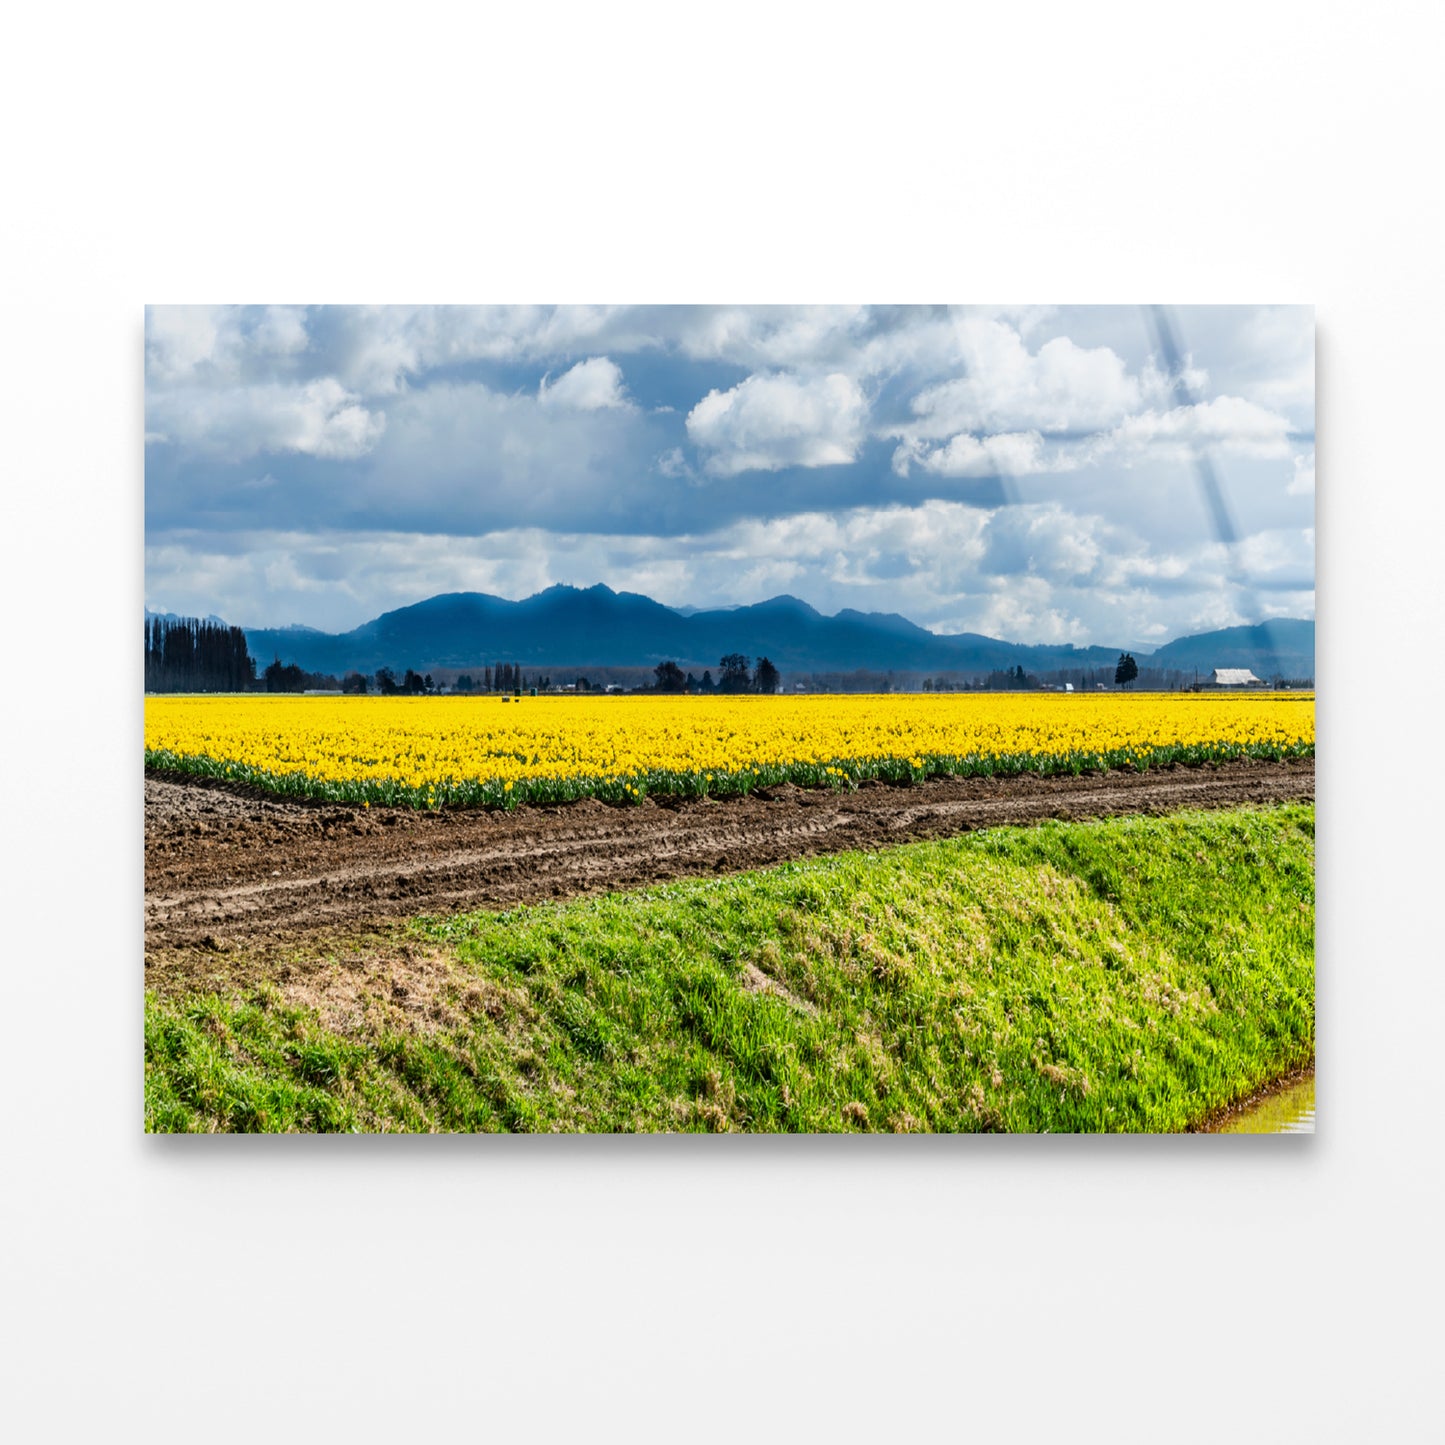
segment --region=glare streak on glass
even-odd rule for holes
[[[1262,618],[1259,602],[1239,564],[1237,553],[1238,529],[1214,463],[1207,448],[1200,446],[1194,455],[1194,469],[1197,483],[1217,541],[1225,548],[1229,583],[1237,591],[1240,612],[1249,619]],[[1165,366],[1173,382],[1173,395],[1176,406],[1183,408],[1196,406],[1202,400],[1190,382],[1177,336],[1177,328],[1166,306],[1152,305],[1144,308]],[[1278,649],[1268,620],[1262,620],[1268,659],[1267,677],[1278,674]]]

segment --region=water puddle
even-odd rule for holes
[[[1278,1134],[1313,1134],[1315,1130],[1315,1080],[1312,1072],[1286,1088],[1265,1098],[1227,1121],[1218,1129],[1220,1133]]]

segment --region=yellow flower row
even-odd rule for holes
[[[927,694],[782,697],[538,697],[507,703],[496,697],[357,698],[282,696],[151,696],[145,700],[145,746],[152,751],[339,783],[391,782],[409,788],[540,779],[619,778],[657,770],[685,773],[726,772],[773,765],[828,765],[860,759],[897,759],[919,768],[927,756],[1012,757],[1201,745],[1285,747],[1314,743],[1314,694]]]

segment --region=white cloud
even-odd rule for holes
[[[710,453],[705,468],[713,474],[727,476],[750,470],[776,470],[790,466],[814,467],[852,462],[862,441],[868,405],[855,380],[836,372],[809,380],[785,374],[756,374],[726,392],[712,390],[693,407],[686,420],[687,433],[694,444]]]
[[[1207,447],[1243,457],[1276,458],[1291,456],[1288,419],[1240,397],[1220,396],[1209,401],[1164,411],[1145,411],[1124,420],[1102,443],[1101,451],[1145,453],[1185,461]]]
[[[309,341],[304,308],[282,306],[254,307],[150,306],[146,314],[146,366],[148,387],[194,382],[199,374],[207,374],[211,382],[234,383],[243,380],[259,366],[264,371],[306,351]]]
[[[1315,337],[1312,307],[1259,307],[1249,309],[1234,341],[1235,370],[1239,373],[1241,395],[1273,410],[1296,411],[1313,418],[1315,390]]]
[[[963,373],[926,387],[911,398],[909,420],[883,428],[880,434],[900,439],[892,470],[905,477],[913,466],[940,476],[969,477],[1067,472],[1092,464],[1127,442],[1138,449],[1153,438],[1146,423],[1136,434],[1124,431],[1137,416],[1157,416],[1144,408],[1170,400],[1175,384],[1149,359],[1136,372],[1109,346],[1081,346],[1068,337],[1055,335],[1031,351],[1022,336],[1024,321],[969,312],[889,335],[877,346],[915,363],[923,356],[934,370],[962,368]],[[1205,373],[1190,366],[1185,378],[1193,389],[1205,384]],[[1028,327],[1039,330],[1047,317],[1030,317]],[[924,342],[922,351],[905,352],[909,342]]]
[[[257,351],[271,356],[292,356],[305,351],[309,344],[304,308],[283,306],[268,306],[253,333],[253,343]]]
[[[812,368],[843,365],[857,356],[860,327],[866,324],[869,308],[858,306],[724,306],[689,308],[679,312],[678,341],[683,354],[696,359],[722,359],[749,367],[780,368],[802,365]]]
[[[290,417],[291,424],[278,449],[296,451],[321,457],[347,459],[354,458],[368,452],[385,430],[385,415],[380,412],[372,412],[357,404],[357,399],[331,377],[309,384],[301,389],[299,403],[292,406]]]
[[[1312,450],[1306,455],[1295,455],[1293,459],[1294,474],[1285,489],[1288,495],[1315,495],[1315,456]]]
[[[198,366],[211,360],[215,354],[225,325],[226,309],[212,306],[163,306],[148,308],[146,318],[146,364],[148,376],[151,380],[170,381],[188,377]]]
[[[681,447],[674,447],[657,458],[654,464],[656,470],[665,477],[694,480],[694,474]]]
[[[573,306],[551,307],[532,306],[426,307],[381,306],[347,311],[342,318],[338,363],[341,378],[364,395],[391,395],[405,388],[408,380],[439,366],[479,361],[529,361],[600,349],[605,337],[632,349],[649,339],[632,333],[624,324],[630,308]]]
[[[329,376],[300,386],[273,383],[229,388],[224,390],[183,387],[162,391],[152,396],[148,412],[148,433],[163,433],[170,441],[190,444],[197,449],[234,460],[265,452],[290,452],[330,459],[353,459],[370,451],[385,430],[386,417],[359,404],[359,398]]]
[[[936,445],[925,440],[930,426],[896,428],[885,434],[903,437],[893,456],[892,470],[906,478],[914,466],[944,477],[1023,476],[1066,473],[1116,460],[1128,466],[1140,461],[1189,463],[1205,451],[1241,458],[1276,460],[1293,456],[1287,418],[1236,396],[1220,396],[1206,402],[1164,410],[1144,410],[1128,416],[1107,430],[1052,442],[1038,432],[959,433]],[[1286,488],[1290,495],[1313,491],[1313,460],[1306,468],[1296,461],[1296,475]]]
[[[478,382],[432,382],[404,393],[387,406],[387,432],[365,474],[349,483],[348,497],[353,508],[364,502],[377,525],[394,525],[407,519],[426,527],[440,514],[458,531],[483,531],[501,525],[585,526],[583,519],[607,515],[620,496],[633,495],[618,484],[625,457],[631,465],[624,479],[635,494],[657,448],[653,422],[632,405],[585,408],[552,401],[552,386],[544,394],[496,391]],[[582,399],[599,400],[602,392],[588,390],[598,378],[595,371],[575,382]],[[615,526],[626,514],[609,513]]]
[[[1236,546],[1236,563],[1247,575],[1262,582],[1273,583],[1281,579],[1313,578],[1314,560],[1314,528],[1279,528],[1262,531],[1242,539]]]
[[[1087,641],[1087,629],[1082,620],[1057,604],[1053,588],[1041,577],[1023,576],[1010,579],[1005,587],[1003,579],[996,579],[993,593],[968,629],[1005,640],[1020,640],[1026,638],[1032,643],[1079,644]]]
[[[1042,438],[1038,432],[1002,433],[978,437],[965,433],[952,437],[945,445],[929,448],[922,440],[913,439],[902,443],[893,454],[892,468],[896,474],[906,477],[913,463],[930,473],[947,477],[1021,476],[1047,470],[1059,470],[1063,467],[1045,457]]]
[[[996,575],[1032,574],[1077,585],[1088,585],[1107,552],[1121,545],[1108,526],[1098,517],[1076,515],[1056,505],[1003,507],[991,514],[984,536],[985,548],[980,563],[981,570]]]
[[[915,506],[860,507],[838,512],[810,512],[789,517],[741,522],[695,542],[708,551],[709,569],[729,600],[753,600],[787,585],[826,611],[842,606],[901,611],[917,620],[934,613],[939,595],[977,587],[989,512],[944,500]],[[737,586],[735,572],[745,572],[754,582],[747,591]]]
[[[1142,376],[1131,375],[1121,357],[1107,347],[1082,348],[1066,337],[1055,337],[1031,353],[1014,327],[999,320],[963,318],[953,326],[958,358],[966,374],[923,389],[911,401],[915,419],[908,434],[922,438],[943,438],[962,432],[1034,430],[1045,432],[1098,429],[1115,424],[1137,408],[1148,394],[1160,394],[1164,379],[1151,369]]]
[[[544,377],[539,389],[538,401],[544,405],[558,405],[584,411],[628,408],[630,403],[626,395],[621,369],[606,356],[589,358],[575,365],[554,382]]]

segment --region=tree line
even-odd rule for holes
[[[449,690],[454,693],[495,693],[519,695],[532,690],[544,691],[550,688],[552,681],[549,675],[524,673],[519,665],[499,663],[485,667],[479,676],[465,672],[458,675]],[[391,667],[382,667],[370,676],[355,671],[349,672],[337,685],[343,693],[366,694],[373,691],[382,696],[421,695],[441,690],[430,673],[420,674],[408,667],[399,680]]]
[[[256,686],[256,666],[249,653],[244,631],[238,627],[191,618],[173,619],[151,618],[145,621],[145,691],[150,692],[244,691]]]
[[[532,690],[545,691],[553,685],[550,675],[525,673],[518,664],[495,662],[484,668],[479,676],[464,672],[458,676],[453,686],[454,691],[470,693],[498,693],[520,695]]]
[[[712,693],[729,694],[758,693],[770,695],[777,692],[781,683],[781,674],[768,657],[759,657],[755,669],[751,659],[741,653],[725,654],[720,660],[719,677],[715,682],[710,669],[705,670],[700,680],[690,672],[685,674],[675,660],[664,661],[654,669],[655,683],[653,690],[662,693]]]
[[[497,661],[476,673],[460,673],[450,688],[408,667],[400,677],[388,666],[369,674],[351,670],[342,678],[275,659],[259,677],[242,628],[190,618],[147,618],[145,625],[145,691],[150,692],[264,691],[273,692],[333,691],[351,694],[422,695],[435,692],[519,694],[552,689],[551,675],[524,672],[519,664]],[[1130,653],[1122,653],[1116,666],[1049,670],[1035,675],[1020,665],[979,676],[942,675],[930,677],[859,669],[851,673],[825,672],[793,675],[801,690],[824,692],[890,692],[920,687],[925,692],[984,691],[1024,691],[1070,683],[1082,691],[1107,686],[1176,690],[1198,679],[1184,670],[1141,668]],[[717,678],[709,668],[699,678],[670,659],[654,667],[652,684],[634,690],[668,694],[774,694],[781,688],[781,674],[769,658],[730,653],[721,657]],[[592,690],[586,676],[570,684],[578,693]],[[1310,686],[1313,680],[1275,681],[1274,686]]]

